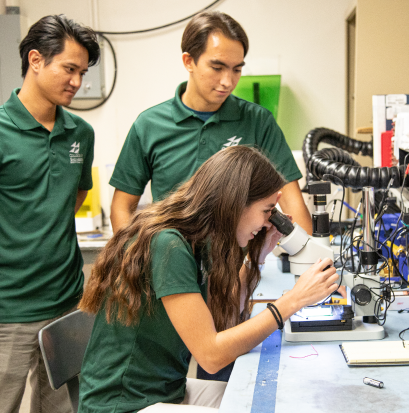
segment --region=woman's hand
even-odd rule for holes
[[[337,290],[339,286],[335,283],[338,279],[338,274],[336,274],[336,270],[331,259],[327,258],[319,260],[314,264],[305,272],[302,274],[290,293],[296,295],[295,299],[299,302],[300,308],[314,304],[324,299],[332,293]]]

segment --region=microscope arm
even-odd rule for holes
[[[330,245],[329,237],[313,237],[308,235],[305,230],[296,223],[294,225],[294,229],[291,234],[285,237],[280,240],[280,246],[290,255],[289,259],[290,263],[290,270],[292,274],[299,276],[311,267],[319,259],[329,258],[334,261],[334,253]]]

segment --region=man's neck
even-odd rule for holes
[[[188,81],[185,92],[182,94],[181,99],[184,104],[191,109],[201,112],[216,112],[220,108],[222,104],[218,105],[212,104],[204,100],[190,87]]]
[[[18,95],[18,97],[24,106],[37,121],[51,132],[55,123],[56,115],[56,105],[50,102],[46,99],[42,98],[41,93],[36,90],[35,86],[32,86],[24,82],[22,87]]]

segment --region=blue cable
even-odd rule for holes
[[[357,212],[358,211],[351,206],[345,201],[342,203],[349,209],[356,214]],[[360,213],[359,214],[362,218],[362,213]]]

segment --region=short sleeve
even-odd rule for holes
[[[129,194],[138,196],[143,194],[146,185],[151,178],[151,169],[147,158],[143,151],[137,131],[136,123],[134,123],[131,128],[128,134],[117,162],[112,176],[110,180],[110,185],[120,190]]]
[[[92,189],[93,184],[92,177],[92,167],[94,156],[94,132],[91,126],[88,132],[88,137],[89,141],[87,147],[87,151],[84,159],[80,181],[78,187],[81,190],[88,190]]]
[[[298,168],[294,158],[281,129],[276,122],[272,114],[269,112],[263,125],[261,139],[259,144],[264,153],[270,160],[281,174],[283,174],[288,183],[302,178],[302,174]]]
[[[184,293],[201,293],[198,281],[198,268],[190,245],[186,242],[178,231],[174,230],[164,230],[155,236],[151,245],[152,260],[151,271],[151,284],[157,299],[170,295]]]

